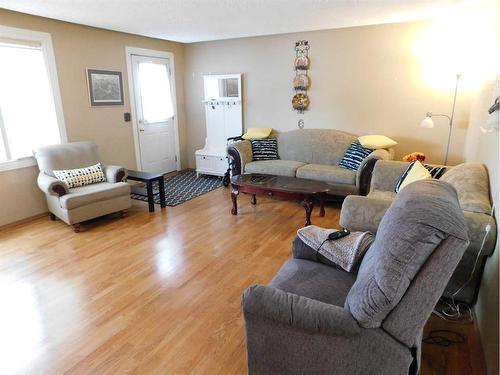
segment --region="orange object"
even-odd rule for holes
[[[421,162],[425,161],[426,156],[425,155],[424,153],[420,152],[414,152],[409,154],[408,154],[403,157],[403,161],[412,162],[412,161],[417,160]]]

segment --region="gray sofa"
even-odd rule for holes
[[[419,367],[423,328],[468,244],[466,225],[455,191],[451,185],[433,180],[417,182],[403,189],[384,216],[374,242],[364,257],[357,273],[351,273],[319,262],[315,256],[315,251],[296,238],[293,245],[293,259],[286,262],[268,286],[254,285],[244,292],[242,303],[245,322],[249,374],[267,375],[320,374],[354,375],[359,374],[417,374]]]
[[[277,138],[280,160],[252,161],[252,149],[250,141],[246,140],[236,142],[228,145],[228,155],[234,160],[232,174],[253,173],[267,174],[296,177],[322,181],[330,184],[332,188],[330,194],[344,196],[351,194],[367,194],[371,172],[376,161],[382,159],[393,159],[394,149],[379,149],[372,152],[363,162],[357,172],[339,167],[340,162],[350,144],[357,139],[356,135],[332,129],[302,129],[271,135]]]
[[[36,149],[32,152],[37,161],[40,171],[37,182],[40,189],[45,193],[48,207],[52,218],[58,217],[66,223],[73,226],[75,232],[79,232],[81,222],[115,212],[121,212],[122,216],[126,214],[126,210],[131,207],[130,192],[130,187],[125,181],[128,172],[122,166],[104,165],[103,170],[107,181],[79,187],[70,188],[63,182],[54,177],[53,170],[81,168],[97,164],[101,161],[97,151],[97,145],[92,142],[75,142],[65,144],[42,147]]]
[[[466,163],[453,167],[448,167],[440,179],[451,184],[457,190],[460,204],[466,221],[470,243],[442,296],[449,298],[454,296],[455,300],[471,304],[475,302],[484,264],[487,257],[491,255],[494,249],[496,240],[496,222],[490,215],[492,209],[490,199],[488,177],[486,169],[482,164],[474,163]],[[394,192],[397,182],[407,167],[409,163],[396,161],[379,161],[375,165],[372,175],[370,190],[366,197],[352,196],[345,199],[343,203],[340,218],[340,223],[343,227],[353,230],[377,232],[380,221],[393,200],[398,195]],[[487,225],[490,225],[491,229],[480,252]]]

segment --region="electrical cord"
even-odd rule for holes
[[[458,332],[453,331],[449,330],[432,330],[427,337],[422,340],[422,342],[428,344],[432,344],[447,347],[453,344],[458,344],[466,342],[466,336]]]
[[[329,239],[328,236],[320,245],[316,250],[315,255],[317,263],[318,262],[320,261],[318,256],[319,254],[319,252],[321,248]]]
[[[439,311],[437,307],[432,312],[443,320],[452,321],[461,324],[469,324],[473,322],[473,315],[470,306],[464,303],[458,303],[454,300],[456,296],[465,289],[465,288],[472,280],[482,254],[485,243],[488,236],[491,231],[491,224],[488,223],[485,228],[485,233],[482,240],[480,248],[477,255],[471,272],[467,280],[452,294],[450,303],[442,299],[440,300],[447,305],[447,309],[442,309]],[[493,202],[489,217],[493,217],[495,210],[495,205]],[[465,318],[463,312],[464,308],[468,314]]]

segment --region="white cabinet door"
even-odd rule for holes
[[[206,128],[207,132],[206,143],[206,148],[211,150],[215,150],[224,149],[226,142],[225,132],[224,127],[224,105],[220,103],[216,102],[209,102],[205,104],[206,114]]]
[[[225,135],[225,139],[232,137],[241,136],[242,134],[242,119],[241,104],[233,104],[233,102],[228,102],[224,107],[224,117]]]

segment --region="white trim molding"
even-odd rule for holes
[[[44,59],[50,86],[53,98],[55,110],[59,131],[61,143],[67,143],[67,136],[65,123],[56,63],[51,34],[32,30],[4,26],[0,25],[0,38],[3,38],[22,41],[30,43],[35,43],[40,44]],[[16,160],[12,160],[0,163],[0,171],[10,170],[19,168],[23,168],[36,165],[36,162],[33,157],[27,157]]]
[[[125,47],[126,57],[127,73],[130,105],[132,117],[132,122],[137,169],[142,171],[142,167],[139,143],[136,104],[135,99],[132,60],[132,55],[162,58],[168,59],[171,72],[172,94],[174,115],[174,126],[176,162],[176,170],[181,170],[180,157],[179,126],[178,121],[177,98],[175,66],[174,53],[166,51],[161,51],[128,46]]]

